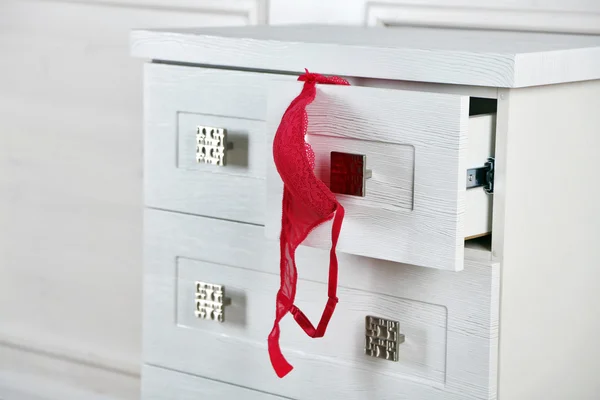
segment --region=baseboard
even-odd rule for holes
[[[82,363],[66,358],[55,357],[42,353],[5,344],[0,344],[0,400],[130,400],[139,399],[140,381],[139,376]]]

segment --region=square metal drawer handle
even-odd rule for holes
[[[204,126],[197,126],[196,135],[196,159],[197,163],[210,164],[220,166],[225,166],[227,163],[227,151],[233,149],[233,143],[227,141],[227,130],[223,128]]]
[[[400,326],[399,322],[371,316],[367,316],[365,320],[365,354],[369,356],[386,360],[398,362],[399,358],[399,345],[405,342],[405,335],[400,333]]]
[[[231,299],[225,297],[225,287],[221,285],[212,284],[199,281],[195,283],[196,287],[196,291],[195,306],[196,304],[195,314],[197,318],[208,320],[214,320],[220,322],[225,322],[225,307],[231,304]]]
[[[366,180],[372,178],[372,171],[366,168],[366,155],[345,153],[341,152],[331,152],[330,177],[330,189],[333,193],[364,197],[366,194]]]

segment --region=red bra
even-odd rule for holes
[[[302,91],[292,102],[284,114],[273,141],[273,155],[276,167],[284,184],[280,241],[280,268],[281,280],[276,299],[276,315],[273,328],[268,338],[268,345],[270,360],[277,375],[281,378],[288,374],[293,368],[282,354],[279,343],[280,332],[279,323],[289,311],[301,328],[311,337],[316,338],[323,337],[338,301],[337,294],[338,264],[336,253],[336,247],[344,216],[344,209],[330,190],[314,173],[315,156],[311,147],[305,140],[308,124],[307,107],[316,98],[316,84],[327,84],[350,85],[347,81],[338,77],[327,77],[307,72],[297,79],[305,82]],[[328,290],[328,299],[321,318],[316,328],[299,308],[294,305],[298,275],[295,259],[295,251],[313,229],[333,218],[330,256]]]

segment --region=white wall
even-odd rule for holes
[[[130,398],[136,389],[140,361],[141,311],[142,94],[141,83],[142,61],[129,57],[128,34],[132,27],[204,25],[236,25],[260,23],[266,18],[262,1],[153,1],[161,7],[148,7],[149,1],[124,1],[120,3],[0,0],[0,345],[28,351],[0,353],[0,389],[3,374],[44,375],[53,368],[40,367],[56,356],[72,361],[60,364],[66,371],[54,377],[87,387],[111,370],[131,377],[129,384],[107,386],[117,397]],[[79,379],[80,374],[97,378]]]
[[[133,27],[261,24],[269,20],[273,24],[309,22],[381,25],[438,25],[594,32],[600,32],[600,1],[592,0],[417,0],[371,2],[363,0],[269,0],[247,0],[0,0],[0,398],[40,383],[45,398],[65,398],[65,388],[103,392],[114,398],[132,399],[137,397],[141,326],[141,187],[142,167],[141,61],[129,57],[128,32]]]
[[[361,0],[304,0],[300,1],[278,0],[270,0],[270,12],[269,21],[274,24],[301,23],[305,22],[351,24],[383,25],[387,26],[402,25],[439,26],[568,32],[591,33],[600,33],[600,1],[596,0],[379,0],[375,1]]]

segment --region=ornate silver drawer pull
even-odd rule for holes
[[[225,297],[225,286],[201,282],[196,282],[196,296],[195,301],[196,307],[195,314],[197,318],[221,322],[225,322],[225,307],[231,304],[231,299]]]
[[[198,126],[196,133],[196,159],[197,163],[210,164],[220,166],[225,166],[227,163],[227,151],[233,149],[233,143],[227,142],[227,130],[223,128],[204,126]]]
[[[400,326],[399,322],[371,316],[367,316],[365,320],[365,354],[369,356],[386,360],[398,362],[399,358],[399,345],[405,342],[405,335],[400,333]]]
[[[372,171],[366,168],[366,155],[344,153],[342,152],[331,152],[330,177],[330,190],[334,193],[341,194],[364,197],[366,194],[366,180],[372,178]]]

